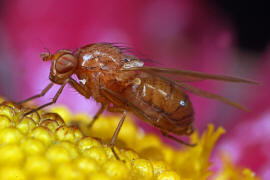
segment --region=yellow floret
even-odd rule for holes
[[[49,161],[48,161],[46,157],[40,155],[37,155],[33,156],[28,156],[26,161],[24,165],[24,170],[27,175],[31,177],[43,176],[44,175],[50,174],[52,166],[51,166]]]
[[[90,173],[99,171],[100,169],[101,171],[101,167],[97,162],[97,161],[91,158],[85,157],[80,157],[76,159],[74,163],[79,170],[83,172],[82,173],[90,174]]]
[[[107,162],[108,158],[106,154],[106,152],[103,147],[93,147],[89,149],[86,149],[82,154],[86,157],[91,158],[95,160],[99,163],[102,164],[106,162]]]
[[[40,111],[36,112],[24,117],[22,115],[30,109],[5,100],[0,99],[0,180],[33,180],[123,180],[138,180],[143,179],[152,180],[201,180],[208,179],[212,173],[209,169],[211,162],[209,162],[209,157],[217,140],[225,131],[221,127],[214,131],[214,126],[210,124],[206,131],[201,137],[195,132],[191,137],[192,144],[196,142],[197,146],[192,148],[186,147],[178,150],[164,144],[158,136],[154,134],[144,134],[139,129],[132,121],[129,116],[124,123],[116,142],[115,151],[121,160],[116,159],[109,145],[110,140],[112,136],[120,118],[116,116],[109,117],[101,116],[90,129],[86,126],[91,122],[91,118],[84,114],[78,114],[72,115],[68,109],[64,107],[55,107],[52,112]],[[236,168],[224,159],[225,168],[218,173],[216,179],[233,179],[240,177],[247,180],[258,179],[252,171],[248,169]]]
[[[12,166],[5,165],[0,168],[0,179],[3,180],[27,180],[26,174],[23,169],[17,166],[12,165]]]
[[[41,141],[45,144],[48,145],[52,144],[55,141],[56,137],[55,139],[55,134],[52,133],[48,128],[40,126],[38,126],[29,133],[29,136],[33,138],[37,139]]]
[[[157,180],[180,180],[180,177],[176,172],[172,171],[166,171],[162,172],[162,173],[158,175]]]
[[[48,160],[53,164],[59,164],[63,163],[70,162],[72,161],[72,157],[70,152],[68,151],[70,150],[65,148],[65,147],[58,144],[53,144],[55,145],[51,145],[46,152],[46,154],[45,155]]]
[[[150,161],[145,159],[137,159],[135,160],[134,160],[132,169],[133,175],[134,177],[138,177],[140,179],[152,179],[154,175],[154,172],[153,167]]]
[[[17,143],[20,142],[23,137],[22,133],[16,128],[12,127],[8,128],[6,128],[1,130],[0,133],[0,143],[1,145]]]
[[[57,139],[61,141],[69,141],[74,143],[82,138],[83,134],[82,136],[81,130],[80,132],[77,128],[72,127],[68,127],[64,125],[60,127],[56,130],[55,134]]]
[[[154,175],[157,176],[165,171],[170,170],[170,169],[169,165],[165,162],[164,161],[160,161],[154,160],[155,161],[151,161],[151,162],[153,166],[154,171]]]
[[[0,130],[5,129],[3,128],[11,127],[12,126],[12,122],[11,122],[10,118],[5,115],[0,115]]]
[[[84,151],[93,147],[102,147],[101,141],[100,143],[98,140],[97,140],[93,138],[89,137],[85,137],[81,139],[78,143],[78,147],[81,152],[85,152]]]
[[[45,144],[41,141],[37,139],[29,138],[27,138],[22,141],[20,145],[22,150],[24,151],[25,155],[32,155],[39,154],[43,154],[47,148]]]
[[[0,160],[0,164],[1,166],[12,165],[21,165],[25,157],[25,156],[22,150],[18,145],[14,144],[10,144],[8,145],[2,145],[0,148],[0,155],[1,153]]]
[[[125,179],[126,180],[130,179],[129,174],[129,169],[124,162],[117,160],[108,160],[103,166],[103,168],[107,175],[108,175],[112,178],[119,180]]]
[[[11,108],[13,107],[8,106],[3,104],[3,105],[0,106],[0,115],[3,115],[9,118],[9,119],[14,121],[15,119],[15,113],[14,109]]]
[[[27,134],[33,130],[36,126],[36,122],[31,118],[27,117],[23,117],[21,121],[18,123],[16,127],[24,134]]]

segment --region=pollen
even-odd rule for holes
[[[159,136],[142,132],[135,124],[130,116],[128,117],[123,126],[116,142],[115,151],[121,160],[116,159],[109,145],[110,139],[112,136],[119,120],[119,116],[103,116],[99,118],[91,128],[87,128],[87,124],[92,121],[90,116],[81,114],[72,114],[67,108],[60,106],[53,108],[50,112],[45,110],[39,111],[25,117],[21,116],[30,109],[35,108],[30,105],[28,107],[20,106],[15,103],[0,98],[0,180],[25,180],[29,179],[38,180],[67,180],[71,179],[82,180],[152,180],[177,180],[188,179],[192,180],[221,179],[239,179],[258,180],[259,178],[250,169],[238,167],[229,161],[230,157],[223,155],[221,158],[225,167],[215,174],[210,169],[212,163],[209,158],[216,142],[225,131],[222,127],[215,129],[213,125],[209,125],[205,132],[201,136],[196,132],[191,135],[191,139],[192,143],[196,143],[197,147],[183,147],[177,149],[163,143]]]

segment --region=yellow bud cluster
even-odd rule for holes
[[[119,120],[119,117],[100,117],[90,130],[86,128],[86,124],[92,121],[90,117],[81,114],[73,115],[64,107],[59,107],[55,108],[50,112],[42,111],[36,112],[25,117],[22,115],[30,109],[5,100],[0,98],[0,180],[63,180],[127,180],[152,179],[163,180],[198,179],[206,179],[212,174],[208,169],[211,163],[208,160],[213,147],[217,139],[224,131],[221,127],[214,132],[214,128],[211,124],[205,134],[200,138],[196,133],[192,135],[192,141],[198,144],[195,148],[185,148],[181,150],[176,150],[167,145],[163,144],[158,136],[151,134],[145,134],[137,128],[129,117],[121,129],[115,150],[121,160],[117,160],[108,145],[108,143]]]

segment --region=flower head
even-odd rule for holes
[[[213,148],[219,136],[225,132],[223,128],[219,128],[215,131],[213,125],[209,125],[207,131],[200,137],[197,132],[190,136],[193,143],[197,143],[196,147],[185,148],[178,150],[162,143],[159,137],[153,134],[145,134],[140,131],[130,118],[124,123],[119,136],[115,150],[122,161],[116,160],[111,150],[107,144],[119,120],[119,117],[101,117],[94,125],[91,129],[85,128],[85,124],[92,120],[90,117],[81,114],[73,115],[65,108],[61,107],[54,108],[52,112],[42,111],[36,112],[25,117],[21,115],[30,109],[8,101],[1,99],[0,104],[0,180],[11,179],[66,179],[92,179],[156,179],[160,180],[171,179],[208,179],[213,172],[208,169],[211,165],[209,158]],[[218,179],[222,179],[240,177],[246,177],[246,179],[256,179],[255,175],[248,169],[241,170],[237,170],[226,162],[224,170],[217,175]]]

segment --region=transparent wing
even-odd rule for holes
[[[193,86],[180,81],[173,80],[166,76],[162,75],[160,75],[152,71],[150,71],[146,72],[155,76],[157,76],[164,80],[176,85],[180,87],[185,90],[190,92],[201,97],[209,98],[210,99],[214,99],[221,102],[232,106],[241,110],[248,111],[248,109],[244,106],[240,104],[230,100],[224,97],[207,91],[199,89],[199,88]]]
[[[199,72],[186,70],[172,69],[168,68],[150,67],[145,66],[141,67],[130,68],[120,69],[123,71],[134,71],[151,72],[169,74],[178,75],[184,79],[183,77],[184,77],[191,80],[191,81],[209,79],[214,80],[231,82],[238,83],[244,83],[255,84],[259,84],[258,82],[242,78],[235,77],[231,76],[221,75],[210,74]]]
[[[235,107],[241,110],[248,111],[248,109],[244,106],[238,103],[232,101],[222,96],[211,93],[207,91],[203,90],[200,89],[185,83],[177,82],[175,83],[184,89],[194,94],[199,96],[204,97],[211,99],[214,99],[224,103]]]

